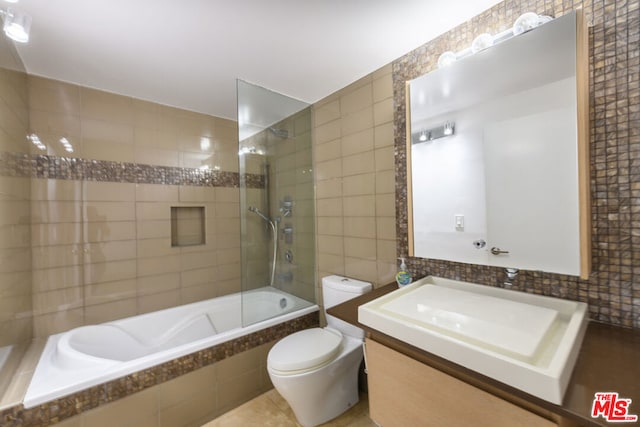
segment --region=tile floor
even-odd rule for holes
[[[296,427],[300,426],[287,402],[282,398],[276,390],[273,389],[207,423],[203,427],[235,427],[240,426],[281,427]],[[336,419],[322,425],[326,427],[368,427],[377,425],[368,417],[368,403],[367,394],[362,394],[359,403]]]

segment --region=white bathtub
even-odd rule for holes
[[[318,306],[269,286],[245,293],[241,303],[241,293],[230,295],[97,325],[84,326],[49,337],[23,402],[26,409],[37,405],[159,364],[260,330],[293,319],[318,310]],[[246,327],[242,327],[242,312],[245,316]],[[265,320],[259,320],[275,313],[276,317]]]

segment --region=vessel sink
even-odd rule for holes
[[[429,276],[358,307],[358,319],[360,323],[385,334],[555,404],[561,404],[569,380],[585,333],[588,320],[586,303],[577,302]]]

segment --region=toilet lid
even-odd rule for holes
[[[268,363],[270,367],[278,371],[296,371],[305,370],[326,364],[336,357],[339,353],[341,349],[342,335],[339,331],[329,329],[313,328],[294,333],[280,340],[270,351],[268,357]]]

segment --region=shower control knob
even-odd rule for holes
[[[291,250],[286,250],[284,256],[285,254],[285,258],[288,263],[292,263],[293,261],[293,254]]]

